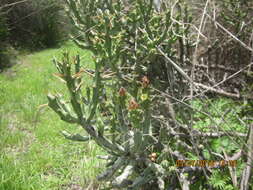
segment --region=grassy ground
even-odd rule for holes
[[[51,49],[20,57],[21,63],[16,65],[12,68],[0,74],[0,190],[28,190],[32,189],[41,190],[72,189],[70,190],[89,189],[94,189],[98,187],[95,177],[103,167],[101,161],[96,159],[96,154],[103,154],[103,151],[91,142],[83,143],[72,142],[65,139],[60,133],[61,130],[66,130],[71,132],[82,131],[79,126],[69,125],[61,121],[56,114],[47,107],[43,107],[39,109],[39,106],[47,103],[46,96],[48,92],[57,92],[66,93],[64,86],[52,74],[57,72],[51,61],[53,56],[60,57],[61,53],[64,49],[68,49],[73,55],[78,52],[82,52],[83,63],[91,69],[92,63],[89,53],[82,51],[69,42],[61,48],[57,49]]]

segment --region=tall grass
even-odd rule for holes
[[[71,43],[66,43],[63,48],[57,49],[51,49],[20,57],[22,63],[15,66],[0,75],[0,137],[0,190],[4,190],[57,189],[74,189],[72,188],[86,189],[89,185],[95,187],[97,184],[95,177],[99,171],[103,168],[103,164],[95,158],[97,154],[103,154],[103,151],[91,142],[83,143],[72,142],[63,138],[60,133],[61,130],[66,130],[72,132],[84,132],[77,126],[68,125],[60,120],[54,113],[45,106],[39,106],[47,103],[46,94],[49,92],[61,91],[64,95],[66,92],[63,86],[60,82],[54,79],[52,74],[57,73],[51,61],[53,56],[59,57],[63,50],[68,49],[74,56],[77,52],[81,52],[82,59],[85,67],[92,68],[93,64],[90,58],[90,54],[79,49]],[[86,82],[89,83],[89,77]]]

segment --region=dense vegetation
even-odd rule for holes
[[[110,181],[109,188],[128,189],[208,189],[212,188],[231,189],[248,189],[251,183],[250,177],[251,173],[253,132],[250,114],[245,112],[252,99],[251,90],[247,87],[252,83],[251,65],[252,48],[246,44],[247,39],[232,34],[237,31],[240,20],[233,20],[234,17],[248,21],[250,13],[246,10],[244,14],[236,9],[248,6],[247,2],[233,1],[222,3],[217,2],[217,9],[210,6],[208,0],[204,6],[201,21],[198,14],[194,13],[194,7],[186,2],[165,2],[161,4],[155,4],[151,1],[93,1],[85,0],[78,2],[71,0],[66,0],[67,5],[67,12],[73,24],[80,33],[79,38],[74,40],[78,46],[91,51],[94,56],[95,69],[91,74],[93,78],[93,86],[87,85],[81,78],[88,70],[80,65],[80,56],[71,57],[65,52],[61,60],[54,60],[58,72],[57,76],[65,83],[69,93],[69,100],[58,94],[48,95],[49,105],[60,117],[65,122],[80,125],[92,138],[97,144],[107,151],[108,155],[107,169],[97,177],[101,181]],[[228,110],[223,114],[206,110],[210,106],[216,108],[211,98],[210,93],[236,98],[242,98],[247,104],[238,103],[239,110]],[[183,164],[173,167],[179,160],[209,160],[205,167],[188,167]],[[221,159],[225,161],[237,159],[237,174],[232,167],[228,167],[224,170]],[[242,72],[247,67],[248,73],[239,78],[245,82],[231,84],[230,78],[238,79],[236,71]],[[248,28],[253,24],[249,21],[247,25],[239,27],[243,37],[250,36]],[[66,137],[72,140],[81,140],[86,141],[89,137],[67,134]],[[199,29],[195,34],[190,24],[196,25],[199,21]],[[218,60],[215,56],[221,56],[228,55],[232,58]],[[205,31],[204,25],[213,29],[216,33]],[[244,52],[234,53],[234,48],[244,49]],[[209,15],[219,12],[216,20]],[[226,67],[231,69],[233,74],[228,75]],[[207,38],[205,42],[201,43],[201,38]],[[229,39],[223,43],[221,38]],[[205,104],[197,108],[194,105]],[[217,105],[224,104],[218,100]],[[244,62],[237,60],[239,56]],[[209,44],[207,48],[202,45]],[[204,48],[204,53],[199,51]],[[227,44],[231,45],[229,50]],[[212,28],[213,24],[217,27]]]
[[[43,48],[48,48],[56,46],[61,40],[67,36],[65,32],[67,28],[67,20],[63,12],[63,6],[62,2],[58,2],[51,0],[34,0],[30,1],[10,0],[1,0],[0,5],[0,38],[1,42],[0,47],[0,70],[6,67],[13,65],[15,62],[15,56],[16,52],[13,50],[23,48],[30,50],[35,50]]]
[[[29,47],[33,49],[55,45],[61,38],[57,23],[66,16],[61,11],[64,6],[73,28],[69,27],[74,32],[73,40],[79,46],[81,54],[64,51],[61,58],[57,52],[57,58],[53,60],[57,73],[52,67],[41,61],[40,55],[50,55],[54,50],[26,58],[21,64],[14,67],[18,72],[14,75],[11,69],[2,74],[0,92],[4,98],[0,101],[1,105],[2,145],[3,155],[0,159],[0,166],[2,170],[0,188],[7,189],[73,189],[84,188],[141,190],[166,189],[194,189],[234,189],[247,190],[252,188],[253,126],[252,122],[253,106],[252,85],[253,81],[252,48],[252,2],[236,0],[214,1],[162,1],[143,0],[131,1],[83,0],[65,0],[60,6],[52,1],[46,0],[33,3],[26,2],[14,12],[5,8],[10,6],[12,2],[6,1],[1,5],[0,36],[3,40],[2,60],[7,59],[6,50],[14,51],[12,47]],[[21,41],[27,38],[26,33],[22,34],[23,25],[13,24],[18,14],[41,7],[47,8],[47,4],[55,12],[39,11],[38,15],[25,21],[32,35],[29,43]],[[90,169],[84,174],[74,172],[81,171],[87,158],[104,165],[100,169]],[[45,106],[45,96],[44,88],[48,94],[48,105],[66,124],[58,119]],[[82,145],[94,147],[83,161]],[[78,142],[68,143],[55,134],[60,130],[65,138]],[[51,73],[64,84],[59,86],[52,80]],[[20,33],[23,38],[10,37],[12,33]],[[197,162],[199,167],[189,167],[201,159],[206,162]],[[25,84],[16,92],[14,85]],[[95,156],[107,160],[98,162]],[[45,147],[50,153],[39,151]],[[29,181],[31,185],[24,184],[25,179]],[[15,138],[7,137],[14,132]],[[67,166],[62,167],[69,158]],[[93,177],[92,183],[86,182]],[[34,70],[40,70],[39,75]],[[85,180],[79,183],[80,178]]]

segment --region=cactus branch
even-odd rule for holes
[[[55,96],[49,93],[47,97],[49,102],[48,105],[51,108],[59,115],[62,120],[67,122],[70,123],[78,123],[78,119],[72,114],[70,109],[67,104],[62,101],[59,96]]]
[[[123,157],[119,157],[113,165],[104,172],[98,176],[97,177],[98,180],[107,180],[111,178],[118,170],[120,168],[127,163],[125,163],[126,161],[127,160]]]
[[[75,141],[85,142],[91,139],[89,136],[83,136],[79,134],[71,134],[66,131],[63,131],[61,132],[65,138],[70,140]]]

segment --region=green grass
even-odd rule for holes
[[[47,103],[46,95],[49,92],[55,93],[57,91],[63,94],[67,93],[63,84],[52,75],[57,72],[51,60],[54,56],[60,58],[63,50],[69,50],[72,56],[79,52],[82,58],[82,63],[85,67],[92,68],[93,66],[90,53],[81,50],[71,43],[66,43],[62,48],[56,49],[50,49],[28,55],[20,56],[21,63],[0,74],[0,190],[27,190],[34,189],[38,190],[85,189],[90,185],[94,190],[97,185],[95,177],[103,168],[103,164],[100,160],[96,159],[96,155],[105,153],[101,149],[92,142],[80,143],[67,140],[60,134],[61,130],[84,133],[80,127],[75,125],[70,125],[61,121],[57,115],[46,106],[39,106]],[[90,81],[87,77],[87,85]]]

